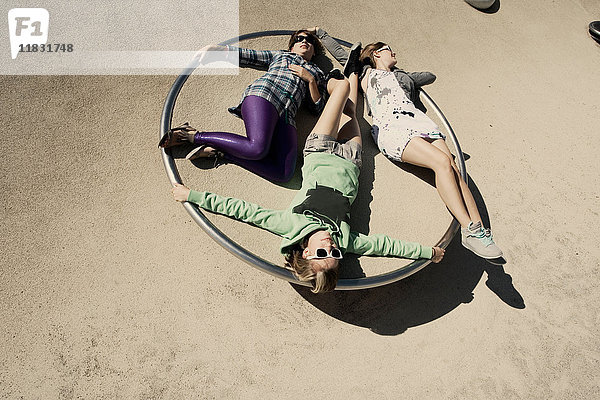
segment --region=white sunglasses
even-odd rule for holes
[[[332,247],[330,251],[326,251],[328,250],[324,248],[317,248],[315,254],[315,255],[306,257],[307,260],[316,259],[323,259],[327,258],[342,259],[343,257],[341,252],[338,248]]]
[[[390,50],[388,51],[393,52],[389,45],[387,45],[383,46],[383,47],[379,49],[374,51],[376,53],[378,53],[385,50]]]

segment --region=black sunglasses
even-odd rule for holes
[[[299,43],[305,40],[306,40],[306,42],[314,45],[314,38],[311,36],[301,35],[297,35],[294,39],[294,43]]]

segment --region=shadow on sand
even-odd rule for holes
[[[293,288],[307,301],[323,312],[337,319],[351,324],[368,328],[373,332],[382,335],[396,335],[405,332],[408,328],[428,323],[443,316],[462,304],[473,300],[473,291],[481,279],[483,272],[487,273],[486,286],[491,290],[506,304],[517,309],[525,308],[524,299],[512,283],[512,278],[501,265],[493,265],[465,249],[460,242],[460,235],[456,235],[446,250],[446,256],[440,264],[433,264],[413,275],[393,284],[377,288],[353,291],[336,291],[319,295],[312,294],[309,288],[292,284]],[[482,196],[474,183],[470,178],[469,185],[477,203],[485,225],[489,227],[489,217]],[[433,173],[426,169],[400,164],[402,168],[433,185]]]
[[[500,0],[496,0],[489,8],[485,9],[479,9],[475,7],[472,7],[482,12],[483,13],[489,14],[493,14],[498,12],[500,8]]]
[[[403,333],[410,327],[421,325],[439,318],[463,303],[469,303],[473,298],[473,291],[485,271],[487,275],[486,286],[509,306],[520,309],[525,308],[524,300],[512,284],[512,279],[504,270],[503,266],[492,265],[463,248],[458,234],[447,248],[446,256],[441,264],[434,264],[403,280],[383,287],[353,291],[336,291],[320,295],[313,295],[307,287],[290,284],[302,297],[321,311],[344,322],[368,328],[375,333],[383,335],[395,335]],[[358,195],[352,209],[352,226],[355,231],[368,234],[371,211],[372,193],[374,178],[374,158],[379,150],[369,137],[370,125],[363,117],[364,113],[362,96],[357,105],[357,114],[363,138],[363,164]],[[316,117],[300,110],[296,119],[299,136],[299,149],[301,149],[306,137],[316,122]],[[345,261],[343,277],[360,277],[365,275],[358,257],[348,257]],[[433,186],[434,178],[432,171],[404,164],[396,165]],[[489,218],[482,196],[471,179],[469,185],[478,205],[485,225],[489,227]],[[293,180],[281,186],[298,190],[301,185],[301,170],[302,157],[299,150],[298,165]],[[214,160],[195,160],[195,166],[202,169],[215,167]],[[182,146],[172,151],[175,158],[183,157],[192,146]],[[416,106],[426,113],[424,105],[419,101]],[[331,68],[327,65],[325,71]]]

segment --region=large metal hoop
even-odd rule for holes
[[[203,212],[195,205],[185,202],[183,206],[195,222],[216,242],[239,259],[268,274],[299,285],[310,286],[309,283],[297,280],[291,272],[260,257],[247,250],[232,240],[207,219]],[[407,265],[387,273],[367,277],[351,279],[340,279],[337,284],[336,290],[351,290],[371,288],[393,283],[413,274],[427,266],[432,261],[420,259],[414,261]],[[173,111],[178,95],[189,75],[193,73],[195,67],[187,67],[175,81],[166,98],[160,123],[159,138],[163,136],[170,128]],[[455,148],[458,167],[462,177],[467,180],[466,168],[462,151],[452,128],[440,109],[426,92],[421,89],[421,93],[427,102],[442,122]],[[228,45],[252,38],[285,35],[290,35],[295,31],[287,30],[271,30],[246,34],[224,41],[220,45]],[[171,184],[182,183],[182,181],[173,158],[169,153],[162,149],[161,154],[168,178]],[[458,223],[454,218],[450,225],[436,245],[445,249],[459,228]],[[342,45],[351,47],[352,43],[335,38]]]

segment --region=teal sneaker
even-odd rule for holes
[[[503,254],[501,250],[494,242],[490,229],[484,229],[479,221],[476,225],[472,221],[466,229],[461,227],[461,242],[464,247],[481,257],[487,259],[493,259],[501,257]]]

